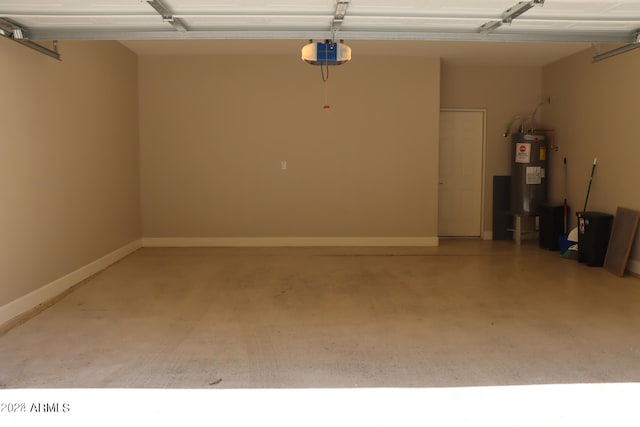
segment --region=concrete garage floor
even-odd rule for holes
[[[423,387],[618,382],[640,382],[640,280],[632,277],[619,278],[601,268],[592,268],[560,257],[558,252],[543,251],[530,241],[519,247],[510,242],[444,241],[438,248],[143,248],[92,278],[56,304],[0,337],[0,383],[2,388],[240,388],[383,387]]]

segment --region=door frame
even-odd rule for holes
[[[445,112],[478,112],[482,113],[482,143],[481,176],[481,191],[480,198],[481,196],[480,209],[480,233],[479,238],[482,240],[490,240],[489,233],[485,231],[485,197],[486,193],[485,189],[486,161],[486,127],[487,108],[440,108],[440,113]],[[440,175],[438,175],[438,179],[440,179]],[[439,186],[438,187],[438,195],[439,193]],[[440,136],[439,138],[439,145],[440,143]]]

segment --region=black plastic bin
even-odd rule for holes
[[[542,208],[539,219],[539,244],[541,248],[552,250],[559,250],[559,237],[564,235],[564,206],[543,205]]]
[[[587,212],[577,212],[578,222],[578,261],[589,266],[603,266],[611,231],[614,215],[598,212]]]

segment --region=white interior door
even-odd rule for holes
[[[439,236],[446,237],[481,237],[484,134],[484,111],[441,111],[440,116],[439,177]]]

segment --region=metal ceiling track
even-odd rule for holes
[[[332,35],[331,39],[335,40],[336,33],[339,31],[344,21],[345,16],[350,2],[350,0],[338,0],[336,5],[336,9],[331,24],[331,35]]]
[[[150,0],[146,2],[155,9],[162,17],[163,22],[169,23],[175,30],[183,32],[189,31],[187,27],[181,19],[174,16],[167,7],[163,4],[161,0]]]
[[[633,33],[633,41],[625,45],[602,53],[599,53],[592,57],[592,62],[594,63],[622,54],[640,47],[640,30]]]
[[[495,20],[489,21],[481,26],[479,29],[480,33],[487,33],[495,30],[505,24],[510,24],[513,20],[532,8],[537,5],[542,6],[545,0],[531,0],[529,1],[521,1],[516,4],[502,13],[500,20]]]
[[[0,36],[1,36],[30,48],[58,60],[61,60],[61,56],[58,50],[56,39],[46,39],[49,40],[53,40],[53,49],[50,49],[33,41],[28,38],[29,34],[25,29],[8,19],[0,18]]]

